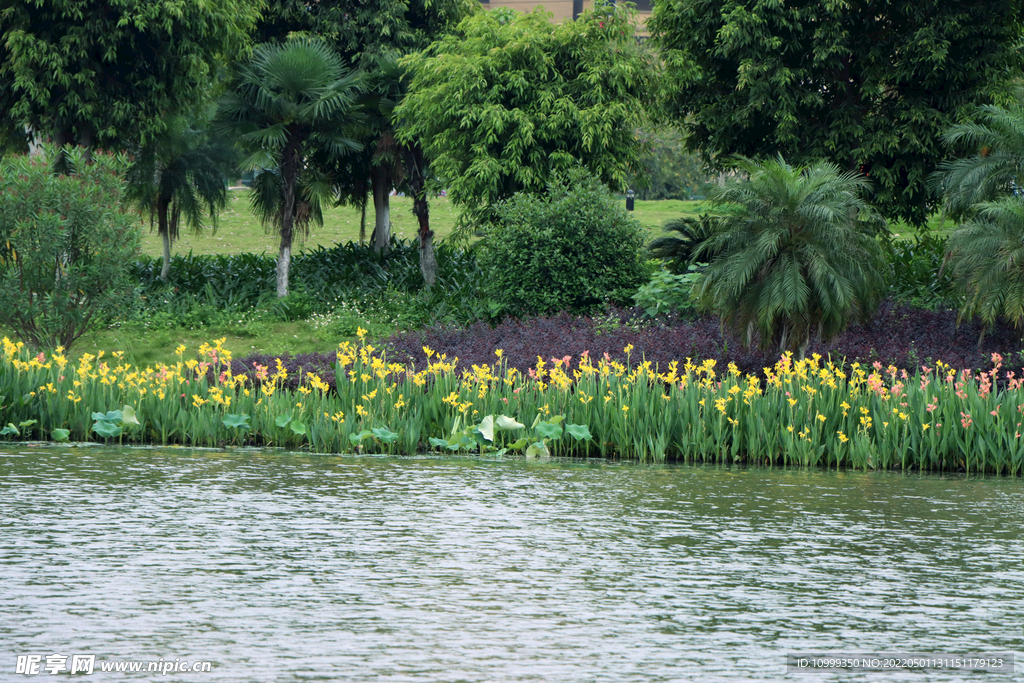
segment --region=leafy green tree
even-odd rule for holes
[[[987,327],[992,327],[1001,316],[1019,328],[1024,322],[1024,202],[1019,196],[1006,196],[975,205],[973,216],[960,225],[951,235],[948,244],[950,261],[954,278],[960,283],[966,297],[960,312],[961,318],[971,319],[978,316]]]
[[[291,32],[310,32],[322,37],[335,47],[347,65],[369,75],[361,103],[368,118],[359,141],[364,145],[363,152],[340,157],[317,153],[311,154],[311,162],[332,176],[343,202],[361,208],[360,240],[364,239],[368,196],[372,197],[375,216],[373,238],[377,250],[386,253],[390,239],[390,191],[396,188],[404,189],[414,198],[413,211],[419,223],[420,260],[425,282],[432,285],[434,260],[425,180],[429,161],[416,141],[396,142],[392,111],[404,94],[407,84],[404,70],[397,68],[396,60],[405,55],[423,50],[466,17],[482,10],[477,0],[381,0],[370,3],[359,0],[334,0],[307,4],[298,0],[272,0],[268,5],[258,30],[262,40],[281,40]]]
[[[388,197],[392,186],[406,190],[413,200],[412,210],[418,224],[417,234],[421,272],[427,290],[435,285],[437,264],[433,246],[433,232],[429,226],[429,203],[428,196],[429,162],[418,139],[411,138],[399,143],[396,127],[403,125],[395,116],[395,107],[406,95],[408,84],[406,73],[395,60],[382,59],[371,81],[373,85],[371,109],[376,120],[374,149],[369,166],[376,218],[374,234],[376,250],[384,252],[390,236],[390,212]]]
[[[97,153],[88,164],[84,150],[68,149],[64,153],[68,161],[68,174],[53,175],[51,163],[57,151],[50,147],[39,157],[12,155],[0,159],[0,322],[37,350],[61,346],[68,348],[100,319],[124,309],[134,299],[135,291],[129,276],[129,266],[139,254],[140,235],[137,214],[125,203],[124,159]]]
[[[874,312],[885,288],[880,248],[873,232],[885,224],[863,198],[869,180],[860,174],[845,172],[830,162],[818,162],[805,168],[789,166],[781,157],[763,163],[739,158],[736,169],[749,177],[712,188],[709,198],[719,219],[715,232],[698,247],[695,259],[702,260],[706,254],[715,254],[696,287],[701,307],[721,314],[724,323],[738,331],[749,346],[756,333],[763,348],[803,350],[815,333],[825,341],[844,330],[851,318],[868,319]]]
[[[311,5],[304,0],[262,0],[260,14],[250,35],[254,44],[284,42],[292,35],[323,35],[318,26],[318,14],[327,4],[320,1]]]
[[[207,99],[218,69],[245,49],[250,31],[258,15],[258,4],[244,0],[124,0],[114,3],[103,0],[34,0],[4,4],[0,11],[0,118],[8,128],[26,126],[53,139],[57,145],[80,145],[123,149],[139,142],[144,143],[162,129],[166,115]]]
[[[665,0],[656,3],[648,25],[665,65],[662,102],[669,117],[683,126],[691,149],[699,149],[709,161],[735,154],[753,157],[781,154],[796,164],[827,158],[844,169],[866,173],[875,186],[875,201],[887,216],[923,225],[930,207],[927,179],[946,154],[940,141],[944,131],[971,107],[993,101],[1021,71],[1020,39],[1024,17],[1024,0],[980,0],[968,3],[942,0],[892,0],[764,2],[757,0]]]
[[[300,224],[308,216],[318,217],[322,202],[334,196],[329,178],[306,163],[308,153],[318,149],[339,157],[362,148],[351,136],[351,129],[360,119],[355,102],[360,89],[361,74],[346,70],[337,54],[323,41],[301,38],[278,44],[265,44],[257,47],[252,59],[238,66],[229,90],[220,103],[215,127],[240,140],[249,153],[241,166],[248,170],[269,170],[260,174],[251,194],[252,205],[265,224],[275,226],[281,235],[277,271],[277,293],[280,298],[287,295],[292,243],[298,208]]]
[[[969,213],[974,205],[1024,190],[1024,103],[1019,101],[1008,107],[990,105],[979,108],[977,120],[953,125],[942,139],[959,157],[943,162],[932,179],[933,188],[943,196],[946,210],[956,218]]]
[[[226,205],[228,176],[233,169],[235,157],[234,148],[222,139],[212,138],[209,131],[192,125],[183,117],[174,117],[166,124],[164,130],[138,151],[127,171],[128,191],[126,196],[151,218],[151,228],[155,222],[163,247],[163,263],[159,279],[168,281],[172,244],[178,237],[181,220],[196,234],[202,233],[206,220],[216,230],[218,213]]]
[[[367,128],[368,136],[365,142],[368,154],[353,159],[363,162],[360,175],[369,175],[369,188],[372,195],[375,219],[372,237],[375,249],[386,254],[391,237],[390,192],[404,180],[405,173],[401,147],[396,139],[392,118],[393,110],[404,94],[403,74],[395,59],[385,58],[377,61],[376,67],[368,73],[367,84],[368,95],[365,104],[370,124]]]
[[[501,8],[466,18],[454,33],[402,61],[412,74],[409,92],[395,113],[402,123],[398,138],[403,141],[418,140],[454,204],[473,212],[520,192],[543,192],[555,173],[567,171],[581,163],[612,188],[623,189],[631,174],[640,173],[644,146],[634,133],[647,122],[646,108],[653,83],[651,61],[634,37],[634,13],[625,7],[603,6],[573,22],[551,23],[549,14],[540,10],[525,14]]]

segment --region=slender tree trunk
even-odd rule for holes
[[[56,148],[56,157],[53,161],[55,173],[59,175],[67,175],[70,169],[68,160],[64,150],[65,147],[71,145],[73,141],[73,134],[71,130],[67,128],[60,128],[54,133],[53,142]]]
[[[168,208],[167,203],[160,201],[157,206],[158,222],[158,233],[161,237],[163,249],[163,262],[160,275],[160,279],[166,283],[169,277],[169,270],[171,257],[170,248],[170,234],[168,220]]]
[[[434,234],[429,225],[429,206],[426,190],[426,162],[421,148],[417,143],[406,149],[408,185],[413,198],[413,212],[418,222],[418,231],[419,251],[421,272],[427,289],[432,288],[436,281],[437,262],[432,241]]]
[[[364,241],[365,243],[366,235],[367,200],[366,202],[365,193],[361,205],[361,213],[360,226],[359,241],[361,245]]]
[[[285,233],[282,230],[279,250],[279,254],[277,268],[277,298],[287,297],[288,291],[289,276],[291,253],[291,242],[290,235],[286,237]]]
[[[436,274],[437,264],[432,240],[434,235],[433,231],[429,229],[428,220],[426,215],[418,217],[420,224],[419,238],[420,260],[421,272],[427,289],[432,288],[436,282]]]
[[[375,214],[375,227],[373,233],[374,249],[380,253],[387,254],[390,242],[390,215],[389,194],[392,187],[387,169],[383,165],[373,166],[372,175],[372,186]]]
[[[282,298],[288,295],[289,277],[294,220],[295,194],[301,154],[301,144],[297,141],[289,140],[286,144],[282,153],[281,171],[283,190],[279,256],[277,266],[277,297]]]
[[[94,136],[91,127],[87,127],[79,134],[78,145],[83,148],[85,161],[91,164],[92,160],[92,153],[94,145]]]
[[[77,146],[83,148],[84,156],[86,162],[91,164],[92,158],[92,150],[94,146],[95,138],[92,128],[87,125],[80,126],[77,135],[73,124],[69,123],[57,130],[54,136],[54,143],[59,150],[69,146]],[[66,161],[65,168],[59,172],[66,173]]]

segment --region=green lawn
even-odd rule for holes
[[[934,235],[940,237],[949,237],[956,225],[953,221],[947,218],[942,213],[935,213],[928,217],[927,226],[928,231]],[[892,225],[890,229],[894,235],[902,239],[908,239],[913,238],[917,233],[917,229],[905,223],[899,222]]]
[[[220,215],[218,230],[197,236],[184,232],[171,248],[174,254],[231,254],[247,252],[276,254],[278,247],[277,237],[266,233],[249,209],[245,190],[235,190],[230,193],[228,208]],[[359,240],[360,211],[353,207],[335,207],[325,211],[323,227],[315,227],[309,236],[295,245],[295,251]],[[639,201],[635,202],[635,217],[649,230],[652,237],[660,236],[665,221],[681,216],[698,215],[707,208],[706,202],[674,200]],[[416,233],[416,221],[411,212],[412,200],[406,197],[391,197],[391,219],[396,236],[412,239]],[[431,225],[439,240],[452,233],[458,213],[444,197],[431,200]],[[929,229],[937,235],[948,236],[954,226],[952,222],[935,213],[928,221]],[[161,242],[154,232],[146,230],[142,242],[143,253],[153,256],[161,255]],[[912,227],[897,222],[891,230],[905,240],[917,233]],[[373,227],[372,205],[368,213],[367,239]]]
[[[278,242],[274,235],[269,235],[250,212],[245,189],[230,192],[229,206],[220,216],[216,234],[209,231],[199,237],[183,232],[180,239],[171,246],[174,254],[232,254],[246,252],[277,254]],[[356,207],[335,207],[324,212],[324,227],[315,227],[309,237],[295,246],[296,250],[359,240],[360,212]],[[698,213],[705,203],[697,201],[664,200],[660,201],[637,201],[635,211],[636,218],[656,236],[665,220],[682,215]],[[412,239],[416,233],[416,221],[411,211],[412,201],[407,197],[391,197],[391,220],[396,236]],[[445,198],[436,198],[430,202],[431,226],[439,240],[452,233],[458,213]],[[159,257],[162,248],[158,235],[147,230],[143,236],[142,249],[145,254]],[[367,239],[373,227],[372,204],[368,209]]]

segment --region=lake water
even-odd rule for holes
[[[263,452],[12,447],[0,452],[0,680],[33,680],[15,673],[16,655],[95,655],[97,672],[83,680],[252,681],[851,681],[963,681],[968,675],[940,672],[786,673],[785,653],[798,651],[942,653],[1016,652],[1016,674],[988,674],[985,680],[1024,680],[1024,481],[997,478],[570,462],[502,461],[466,459],[339,457]],[[102,674],[100,661],[210,661],[208,673]]]

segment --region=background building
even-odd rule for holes
[[[564,19],[574,19],[585,10],[592,8],[595,0],[548,0],[544,2],[539,2],[532,0],[480,0],[485,8],[508,7],[521,11],[528,12],[539,6],[543,7],[554,15],[554,21],[558,22]],[[640,14],[641,21],[645,23],[652,10],[653,0],[636,0],[635,3]]]

